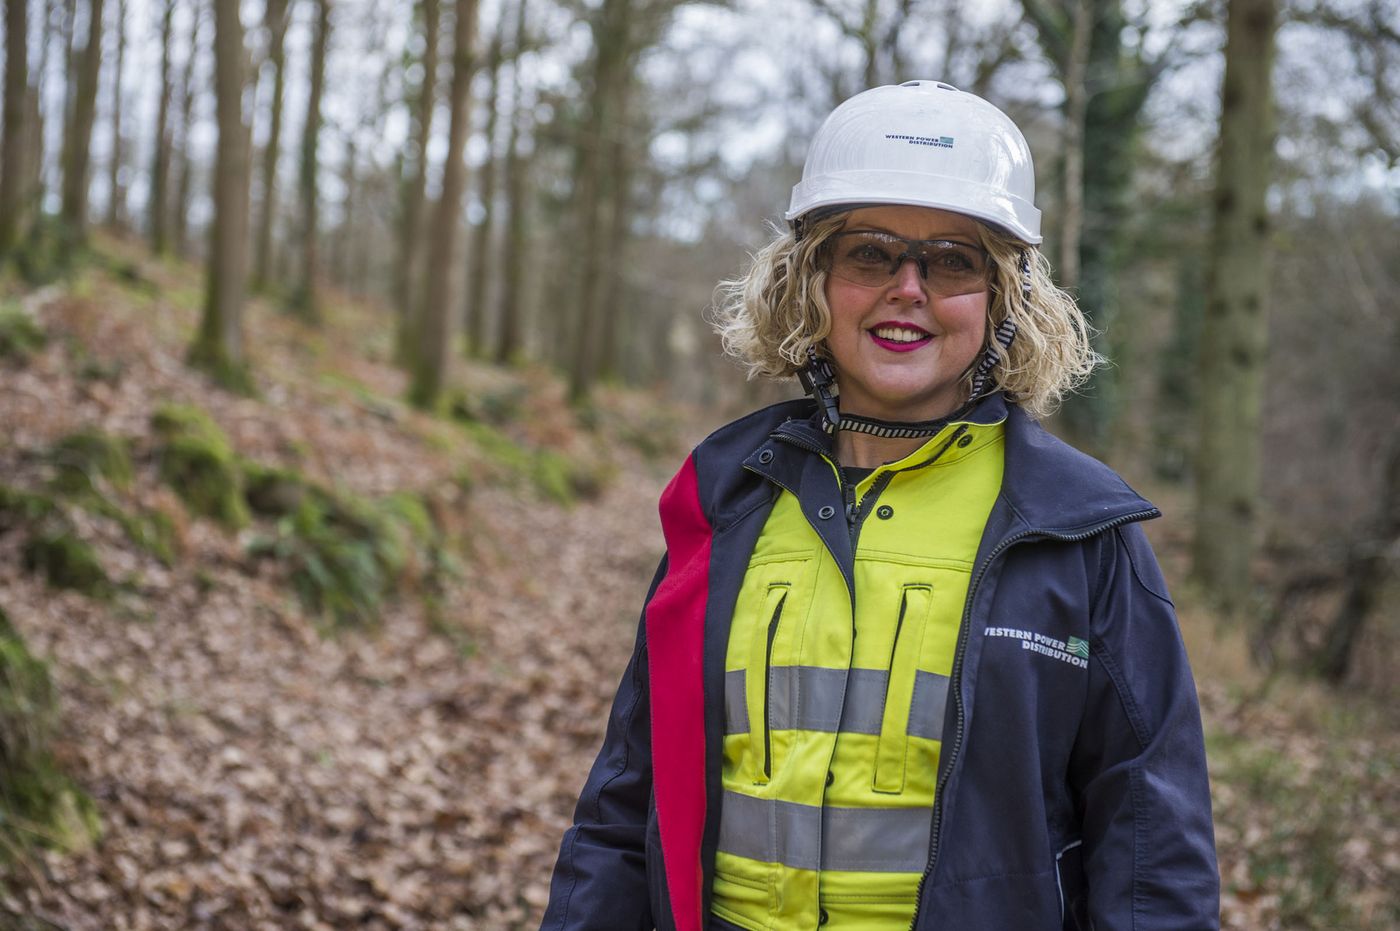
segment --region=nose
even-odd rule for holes
[[[921,302],[927,298],[920,260],[913,256],[907,256],[899,265],[889,286],[891,295],[912,302]]]

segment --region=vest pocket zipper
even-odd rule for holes
[[[899,612],[892,644],[881,727],[877,745],[873,790],[880,793],[897,794],[904,792],[909,721],[923,638],[932,604],[932,587],[927,583],[913,583],[903,586]]]
[[[746,702],[749,721],[749,757],[754,763],[754,784],[766,784],[771,780],[772,768],[771,719],[771,676],[773,647],[779,627],[789,586],[784,583],[768,586],[759,618],[768,618],[766,625],[761,622],[755,625],[751,643],[746,676]]]

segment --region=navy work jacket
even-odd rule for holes
[[[1218,928],[1219,882],[1198,700],[1171,601],[1139,522],[1160,514],[1107,467],[1054,438],[1015,405],[993,396],[973,411],[979,421],[1006,417],[1004,483],[986,525],[972,574],[951,676],[928,859],[912,928],[966,931],[1198,931]],[[633,654],[615,698],[603,743],[562,843],[542,928],[546,931],[694,931],[717,927],[708,910],[720,819],[725,655],[732,612],[753,547],[780,490],[792,490],[840,567],[850,566],[854,552],[844,521],[819,519],[826,506],[845,513],[838,481],[817,452],[831,448],[810,400],[769,407],[719,429],[696,448],[661,497],[661,517],[668,550],[650,588]],[[1061,661],[1039,645],[1088,641],[1088,664]]]

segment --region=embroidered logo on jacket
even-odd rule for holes
[[[1090,650],[1087,640],[1071,636],[1065,642],[1037,632],[1013,628],[999,627],[987,627],[984,631],[985,636],[1019,639],[1023,650],[1028,650],[1069,664],[1079,668],[1086,668]]]

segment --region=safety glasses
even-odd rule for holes
[[[877,230],[853,230],[836,233],[825,244],[829,260],[828,271],[833,276],[865,287],[882,287],[892,283],[905,260],[913,260],[929,290],[938,296],[949,297],[985,290],[988,286],[990,263],[986,252],[978,246],[947,240],[908,240]]]

